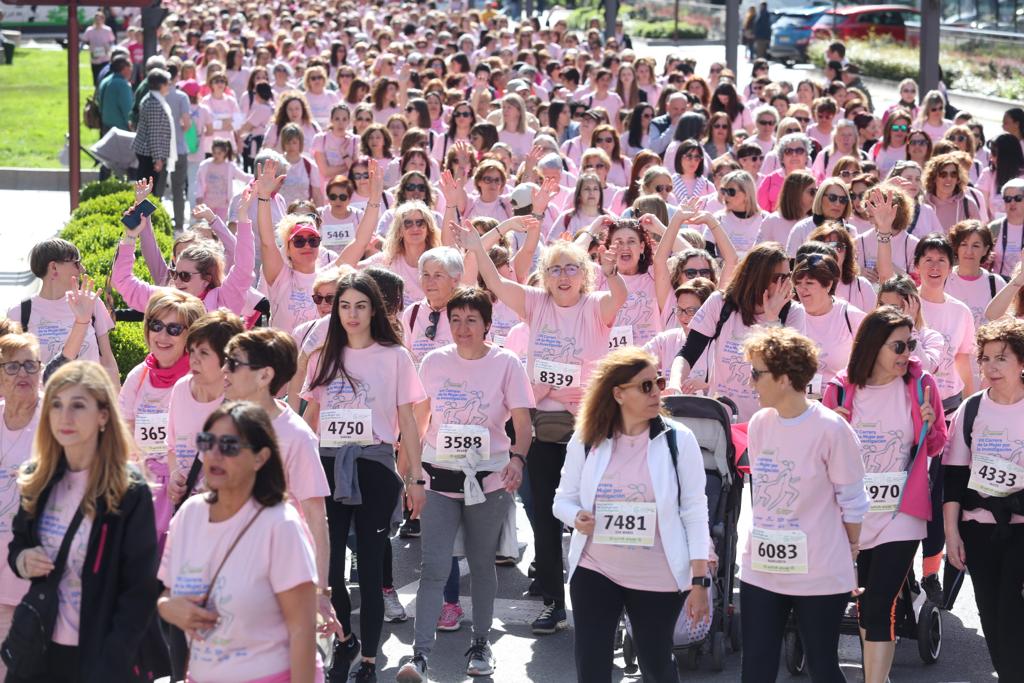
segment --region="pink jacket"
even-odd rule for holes
[[[214,311],[222,307],[226,308],[239,315],[244,315],[250,311],[246,304],[246,297],[254,278],[255,250],[253,230],[251,222],[238,222],[237,227],[237,243],[234,262],[220,286],[208,290],[202,298],[207,311]],[[151,296],[155,293],[166,288],[141,281],[132,272],[136,257],[133,249],[123,249],[119,247],[116,255],[111,277],[116,289],[122,296],[129,307],[139,311],[145,311]]]
[[[908,364],[908,379],[905,383],[912,414],[912,422],[918,448],[911,461],[907,481],[899,506],[899,511],[918,518],[931,521],[932,515],[928,471],[928,457],[940,457],[947,439],[947,430],[939,390],[933,376],[923,370],[919,361],[911,359]],[[829,383],[822,398],[823,405],[833,409],[837,407],[840,387],[844,390],[843,407],[851,411],[857,387],[846,380],[846,370],[842,370]],[[931,387],[931,405],[937,418],[934,424],[923,425],[920,405],[925,387]],[[927,431],[922,440],[923,427]],[[921,395],[918,396],[919,379]]]
[[[782,189],[785,179],[785,174],[784,169],[780,168],[764,177],[761,181],[757,191],[757,201],[759,206],[764,210],[768,212],[775,212],[777,201]]]

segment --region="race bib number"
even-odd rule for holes
[[[981,453],[972,455],[971,473],[968,487],[978,492],[994,497],[1006,497],[1024,488],[1024,468],[1011,461],[1003,459],[993,455]]]
[[[576,387],[580,386],[582,366],[577,364],[567,364],[537,358],[534,363],[534,382],[542,384],[547,384],[557,389],[562,388]]]
[[[806,392],[808,396],[817,399],[821,399],[822,393],[823,375],[817,372],[813,377],[810,383],[807,384]]]
[[[336,250],[349,244],[354,238],[354,228],[350,223],[343,225],[331,225],[322,227],[323,243],[326,247]]]
[[[348,444],[369,445],[373,443],[372,414],[371,409],[337,409],[321,411],[320,419],[320,443],[322,447],[336,448]]]
[[[142,453],[149,455],[165,454],[167,450],[166,442],[168,417],[168,413],[139,413],[135,419],[135,428],[134,438]]]
[[[502,335],[495,335],[493,339],[494,343],[499,346],[504,347],[507,337]]]
[[[806,534],[799,530],[774,530],[754,528],[752,533],[751,568],[758,571],[777,574],[806,574],[808,570],[808,555]]]
[[[646,502],[598,501],[595,507],[595,516],[594,543],[601,544],[651,547],[654,543],[656,524],[656,503]]]
[[[865,478],[865,487],[870,503],[870,512],[893,512],[897,510],[907,477],[907,472],[886,472],[882,473],[866,473]]]
[[[90,44],[90,53],[93,58],[98,59],[104,59],[107,55],[107,46],[102,44]]]
[[[486,427],[479,425],[444,424],[439,428],[436,443],[436,460],[441,461],[452,461],[465,459],[471,451],[477,452],[482,460],[487,460],[490,456],[490,432]]]
[[[631,325],[613,327],[609,339],[609,349],[613,350],[619,348],[633,345],[633,329]]]

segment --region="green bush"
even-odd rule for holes
[[[916,48],[898,43],[890,38],[875,37],[867,40],[846,41],[848,59],[860,68],[864,76],[897,82],[906,78],[917,80],[920,72],[919,53]],[[963,66],[952,60],[944,61],[942,65],[944,83],[951,88],[963,75]],[[824,68],[825,64],[824,54],[827,43],[823,41],[816,41],[809,52],[812,63],[819,68]]]
[[[128,190],[132,190],[132,184],[115,177],[111,177],[104,180],[95,181],[84,186],[80,192],[80,202],[85,202],[96,197],[112,194]]]
[[[708,30],[707,26],[680,21],[677,28],[673,20],[650,21],[638,21],[631,23],[630,35],[651,39],[690,40],[700,40],[708,38]]]
[[[598,19],[603,26],[604,18],[604,10],[591,6],[579,7],[570,11],[566,19],[569,30],[586,30],[589,26],[591,19]]]
[[[82,263],[88,275],[94,279],[102,292],[111,274],[115,252],[124,232],[121,216],[134,203],[134,191],[115,188],[113,183],[93,183],[103,186],[90,191],[91,199],[83,201],[61,233],[61,237],[76,244],[82,256]],[[140,323],[128,323],[120,322],[110,334],[110,341],[122,378],[145,358],[146,350]],[[158,207],[152,218],[157,243],[164,254],[171,253],[173,242],[170,217],[157,200],[152,200]],[[133,271],[142,281],[153,282],[143,259],[138,258]],[[115,308],[124,308],[125,304],[120,295],[112,289],[112,297],[107,303]]]

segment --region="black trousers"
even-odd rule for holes
[[[741,624],[743,645],[742,658],[742,683],[771,683],[777,680],[780,653],[785,627],[791,612],[795,613],[796,623],[806,657],[806,666],[812,683],[846,683],[839,665],[838,654],[840,622],[851,594],[845,593],[830,595],[794,596],[777,593],[740,581]]]
[[[332,589],[332,603],[346,634],[351,633],[351,603],[344,577],[346,565],[346,542],[350,527],[354,522],[357,542],[360,597],[360,631],[362,654],[367,657],[376,656],[383,626],[384,610],[382,587],[385,549],[390,543],[391,518],[403,486],[395,473],[377,462],[359,459],[357,463],[357,474],[363,502],[356,506],[343,504],[330,497],[325,499],[331,546],[329,570],[329,583]],[[330,488],[334,490],[334,458],[321,458]]]
[[[65,646],[52,642],[48,646],[47,659],[47,673],[37,677],[19,677],[9,672],[5,679],[5,683],[76,683],[81,673],[79,669],[79,652],[78,647]]]
[[[562,535],[563,523],[554,516],[552,509],[554,494],[559,484],[561,471],[566,455],[566,444],[542,442],[534,439],[529,450],[527,461],[531,487],[536,565],[536,580],[546,603],[552,600],[560,605],[564,604],[565,597],[564,590],[562,548]]]
[[[911,570],[919,541],[895,541],[860,551],[857,560],[858,585],[866,590],[858,599],[859,625],[866,631],[866,640],[872,642],[890,642],[895,640],[895,604],[908,574]]]
[[[583,683],[609,683],[612,679],[612,666],[615,634],[623,608],[629,617],[635,649],[645,683],[676,683],[679,677],[671,656],[675,626],[686,597],[682,592],[654,592],[631,589],[620,586],[602,574],[582,567],[577,567],[570,582],[570,592],[573,604],[575,637],[574,648],[578,682]]]
[[[163,196],[167,180],[166,159],[161,172],[156,172],[154,168],[154,161],[153,157],[136,154],[138,160],[137,179],[145,179],[150,177],[154,178],[153,194],[159,198]]]
[[[1004,540],[993,539],[994,525],[970,521],[960,523],[959,527],[964,546],[978,610],[987,646],[1000,683],[1021,683],[1024,679],[1024,568],[1024,524],[1011,524],[1011,537]]]

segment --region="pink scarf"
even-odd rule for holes
[[[167,368],[160,368],[153,354],[151,353],[145,357],[144,364],[148,372],[149,380],[152,387],[159,389],[171,388],[177,380],[189,373],[190,369],[189,362],[189,356],[186,352],[175,364]]]

